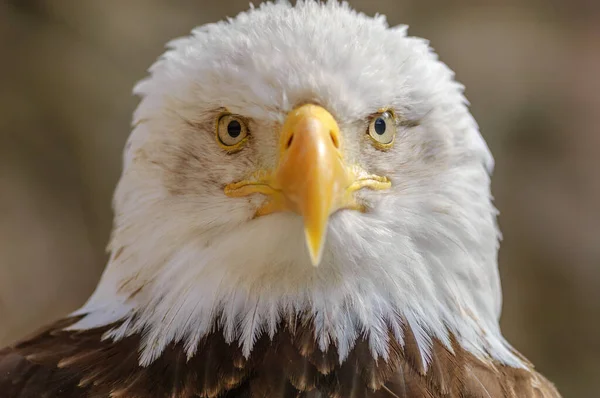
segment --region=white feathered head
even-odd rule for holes
[[[501,298],[497,267],[498,232],[488,183],[493,161],[463,98],[462,88],[423,40],[406,36],[406,26],[389,28],[383,16],[371,18],[353,11],[347,4],[304,2],[292,6],[287,3],[265,4],[227,21],[198,27],[189,37],[175,40],[134,91],[143,98],[134,116],[134,128],[125,150],[123,174],[115,196],[115,224],[110,248],[112,256],[99,288],[80,313],[88,314],[75,327],[84,328],[126,319],[113,338],[143,330],[142,363],[150,363],[170,341],[184,341],[191,356],[201,338],[218,322],[228,341],[239,341],[247,355],[259,333],[274,333],[281,319],[292,314],[310,314],[315,326],[315,336],[323,347],[334,341],[343,359],[360,333],[368,337],[373,355],[387,356],[388,326],[402,339],[402,323],[410,324],[426,362],[432,337],[448,344],[450,334],[475,355],[486,353],[503,362],[519,365],[498,328]]]

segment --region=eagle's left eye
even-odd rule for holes
[[[390,111],[385,111],[374,115],[371,120],[369,125],[368,132],[377,147],[381,149],[388,149],[393,143],[396,132],[396,124],[394,116]]]
[[[220,117],[217,124],[217,142],[228,151],[239,149],[243,145],[247,138],[248,134],[248,129],[244,120],[238,116],[226,114]]]

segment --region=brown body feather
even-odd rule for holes
[[[314,342],[311,322],[300,323],[292,327],[283,323],[272,340],[267,336],[260,337],[248,359],[244,358],[237,344],[227,344],[219,330],[205,337],[194,357],[187,359],[182,344],[171,344],[157,360],[147,367],[138,366],[139,336],[135,335],[116,342],[109,340],[101,341],[101,337],[110,327],[81,331],[62,331],[76,319],[70,319],[59,322],[28,340],[0,351],[0,398],[80,397],[175,398],[200,397],[295,397],[318,398],[334,397],[421,398],[560,398],[559,394],[551,383],[532,369],[516,369],[495,363],[481,361],[465,351],[454,340],[452,353],[438,341],[434,341],[432,363],[424,370],[413,333],[406,328],[404,347],[391,338],[389,360],[373,359],[366,340],[359,340],[347,359],[340,365],[334,345],[323,353]]]

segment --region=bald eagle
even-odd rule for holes
[[[141,101],[133,117],[133,129],[125,149],[123,172],[114,197],[115,216],[108,265],[93,295],[81,309],[0,353],[0,396],[13,398],[62,397],[311,397],[495,397],[560,397],[555,388],[503,338],[499,326],[501,291],[497,265],[499,234],[489,186],[494,161],[467,106],[462,87],[422,39],[408,37],[404,26],[389,28],[383,16],[367,17],[338,2],[299,1],[295,6],[282,2],[264,4],[227,21],[198,27],[190,36],[169,42],[167,51],[150,69],[150,76],[134,88]]]

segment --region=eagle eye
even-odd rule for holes
[[[217,141],[226,151],[233,151],[241,149],[241,148],[246,141],[248,136],[248,130],[246,122],[239,116],[229,114],[225,114],[220,116],[217,122],[217,128],[216,135]]]
[[[372,117],[368,129],[368,133],[377,148],[382,149],[388,149],[392,146],[396,133],[396,121],[392,111],[384,111],[376,114]]]

